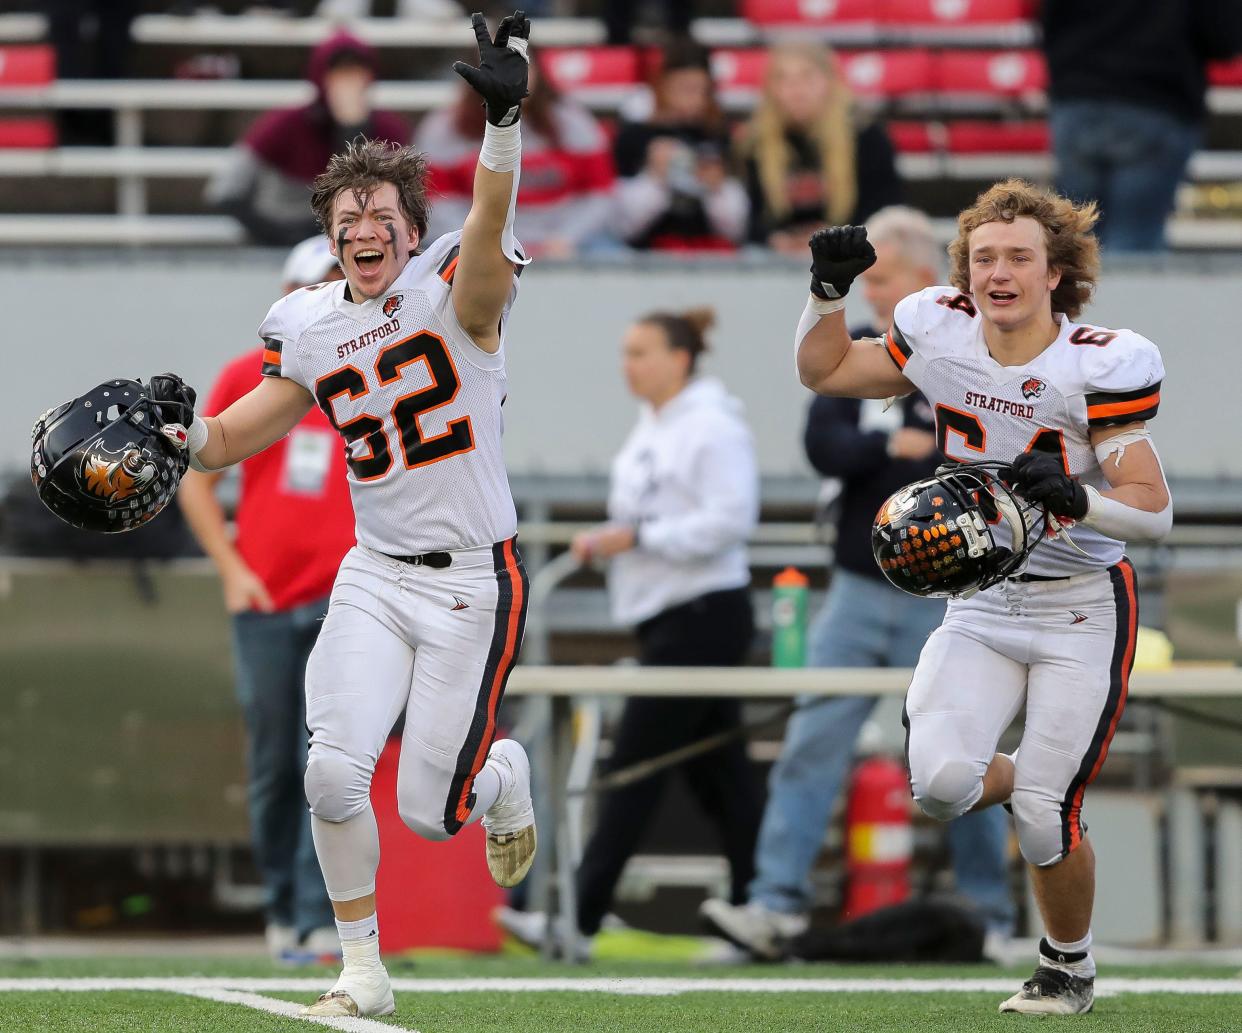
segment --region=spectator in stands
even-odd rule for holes
[[[208,183],[206,195],[210,203],[235,216],[245,227],[254,243],[288,246],[319,231],[308,204],[311,181],[327,167],[328,159],[358,135],[404,145],[409,141],[409,126],[398,115],[372,109],[368,92],[378,72],[378,55],[367,43],[341,31],[312,50],[306,77],[315,85],[316,98],[307,105],[270,112],[259,119],[233,149],[230,163]]]
[[[641,15],[657,10],[663,14],[664,26],[670,36],[685,36],[689,34],[694,5],[693,0],[664,0],[660,3],[645,5],[635,0],[603,0],[601,13],[606,27],[606,41],[609,46],[626,46],[632,43],[634,25]]]
[[[608,238],[616,176],[606,134],[595,118],[582,106],[562,96],[538,63],[537,51],[532,51],[528,97],[524,103],[522,119],[522,173],[518,195],[521,241],[531,255],[552,258],[567,258]],[[463,82],[455,106],[429,114],[418,126],[412,146],[423,153],[430,168],[429,193],[434,199],[427,240],[461,227],[471,204],[474,173],[483,137],[485,117],[476,92]]]
[[[1072,0],[1044,0],[1042,11],[1043,40],[1049,68],[1050,125],[1057,166],[1056,189],[1077,201],[1097,200],[1102,215],[1095,231],[1106,253],[1156,251],[1165,248],[1165,222],[1174,208],[1176,191],[1193,152],[1202,144],[1205,117],[1206,61],[1231,57],[1242,50],[1242,5],[1235,0],[1098,0],[1086,4]]]
[[[654,110],[648,121],[625,123],[619,131],[614,148],[619,176],[617,225],[627,243],[640,248],[683,250],[731,250],[745,238],[749,204],[744,187],[727,172],[728,138],[724,117],[715,97],[708,51],[687,38],[665,46],[659,75],[654,88]]]
[[[872,556],[871,531],[874,516],[887,496],[904,485],[931,475],[939,463],[933,415],[921,394],[913,393],[896,404],[816,396],[811,403],[805,434],[806,453],[815,470],[836,482],[836,563],[827,597],[810,630],[808,660],[813,667],[913,666],[928,635],[941,623],[945,601],[916,598],[892,588],[882,576]],[[851,761],[855,743],[877,697],[805,698],[789,722],[781,754],[770,773],[768,797],[756,852],[756,876],[744,907],[713,899],[702,904],[703,917],[720,932],[762,959],[780,957],[783,941],[806,930],[813,901],[811,875]],[[875,326],[852,330],[856,338],[885,333],[899,300],[939,281],[941,256],[930,222],[920,211],[896,206],[880,210],[866,226],[878,258],[862,275],[866,299],[874,311]],[[976,908],[995,939],[1010,936],[1015,915],[1006,874],[1007,826],[999,808],[967,814],[947,826],[958,892]]]
[[[315,406],[285,439],[241,464],[235,538],[229,537],[224,511],[215,493],[224,472],[186,473],[177,496],[189,526],[220,575],[226,609],[231,613],[236,690],[246,724],[249,798],[253,852],[266,889],[267,942],[273,955],[290,961],[303,953],[312,957],[341,950],[333,913],[316,857],[303,784],[308,748],[305,721],[304,670],[327,607],[329,593],[342,557],[354,543],[353,516],[347,486],[344,453],[326,416]],[[343,275],[321,234],[295,247],[284,266],[284,293]],[[263,348],[246,352],[224,368],[202,412],[206,415],[220,412],[259,383]]]
[[[48,35],[56,54],[57,74],[60,79],[119,79],[129,75],[129,59],[132,48],[131,25],[136,12],[134,0],[48,0],[45,7],[48,18]],[[63,108],[58,119],[61,145],[107,146],[114,143],[112,111]]]
[[[613,461],[607,523],[576,535],[571,548],[578,561],[608,560],[608,584],[614,620],[637,628],[641,664],[663,666],[737,666],[746,660],[753,632],[747,540],[757,521],[759,484],[753,440],[738,403],[717,379],[696,375],[697,358],[707,349],[705,334],[714,318],[709,309],[680,313],[651,313],[631,325],[623,341],[623,364],[630,391],[643,403],[640,420]],[[600,796],[594,832],[586,846],[578,873],[578,931],[591,938],[600,928],[625,865],[638,846],[673,771],[665,769]],[[742,740],[682,762],[678,769],[715,826],[730,867],[734,901],[742,901],[753,872],[753,853],[759,817],[759,793]],[[741,706],[737,698],[666,697],[628,699],[613,736],[609,771],[618,771],[741,724]],[[503,910],[501,923],[522,940],[539,942],[545,916]]]
[[[827,224],[858,224],[882,207],[898,202],[900,193],[893,148],[885,130],[879,123],[862,118],[854,108],[834,54],[816,43],[785,43],[772,49],[764,86],[757,108],[738,139],[738,152],[745,169],[751,204],[750,240],[786,253],[802,256],[809,234]]]

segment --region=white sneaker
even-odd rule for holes
[[[722,899],[710,898],[703,901],[699,910],[700,916],[718,934],[757,957],[769,960],[778,960],[785,955],[785,942],[805,932],[809,926],[808,915],[774,911],[752,901],[744,905],[733,905]]]
[[[298,936],[295,927],[270,922],[265,928],[265,942],[270,956],[276,960],[281,960],[287,952],[295,950],[298,945]]]
[[[317,956],[332,955],[340,959],[342,953],[341,942],[337,928],[333,925],[319,927],[311,930],[305,936],[300,947],[303,951]]]
[[[530,766],[525,750],[514,740],[504,739],[494,742],[489,752],[489,760],[495,759],[501,767],[501,791],[496,801],[483,817],[482,823],[487,833],[486,857],[489,870],[495,882],[505,888],[516,886],[528,873],[535,855],[537,843],[533,806],[530,790]]]
[[[542,949],[547,933],[548,920],[545,912],[540,911],[524,912],[500,905],[492,913],[493,919],[500,927],[526,946],[536,949]],[[579,963],[590,961],[593,957],[595,937],[579,934],[575,939],[572,960]],[[564,960],[566,952],[560,925],[554,926],[554,953]],[[621,922],[615,916],[609,916],[615,924]]]
[[[493,919],[498,926],[526,946],[538,949],[543,945],[547,928],[547,914],[542,911],[521,911],[505,906],[497,906],[492,913]]]
[[[302,1009],[301,1014],[307,1016],[382,1016],[395,1012],[395,1003],[388,975],[382,964],[348,966],[343,969],[335,984],[313,1004]]]
[[[1092,1010],[1094,997],[1094,978],[1076,976],[1062,970],[1040,964],[1031,979],[1023,983],[1021,990],[999,1005],[1000,1013],[1013,1012],[1027,1014],[1050,1014],[1063,1015],[1088,1013]]]

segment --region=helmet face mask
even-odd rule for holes
[[[102,384],[77,398],[45,412],[36,422],[32,432],[31,478],[41,500],[57,517],[80,529],[109,533],[131,530],[154,518],[172,497],[188,465],[188,453],[163,433],[159,410],[139,381],[116,380]]]
[[[906,593],[927,597],[967,597],[1019,572],[1043,534],[1043,509],[1019,497],[1002,479],[1009,469],[1008,464],[986,462],[942,466],[932,478],[903,487],[886,501],[878,513],[872,531],[873,554],[886,580]]]

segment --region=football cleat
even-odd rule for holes
[[[521,882],[531,868],[537,847],[537,840],[533,807],[530,790],[530,766],[525,750],[514,740],[504,739],[494,742],[489,752],[489,759],[495,759],[507,772],[502,772],[502,788],[498,798],[481,820],[486,831],[486,861],[493,879],[501,887],[510,888]]]
[[[395,1002],[387,972],[381,964],[350,966],[344,968],[333,987],[318,998],[316,1002],[302,1009],[301,1014],[305,1016],[340,1017],[381,1016],[395,1012]]]
[[[1094,996],[1094,979],[1076,976],[1059,969],[1040,965],[1030,980],[1024,982],[1020,991],[999,1005],[999,1011],[1003,1013],[1044,1014],[1056,1014],[1065,1015],[1086,1013],[1092,1011]]]
[[[785,956],[788,941],[802,934],[810,926],[807,915],[774,911],[754,902],[736,906],[723,899],[708,898],[699,906],[700,917],[713,932],[758,958],[766,960],[778,960]]]

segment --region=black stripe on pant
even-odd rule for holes
[[[596,823],[578,872],[578,922],[581,933],[593,936],[612,905],[615,888],[627,861],[636,851],[662,797],[669,776],[675,770],[683,773],[694,796],[713,822],[731,870],[732,900],[742,904],[754,872],[754,852],[761,812],[761,791],[747,756],[745,742],[739,740],[629,786],[607,792],[599,800]],[[753,635],[753,618],[748,589],[737,589],[708,594],[657,615],[639,626],[640,663],[650,666],[739,666],[745,661]],[[614,771],[741,724],[741,704],[737,699],[689,697],[628,698],[613,738],[613,753],[607,770]]]
[[[500,706],[507,681],[521,646],[527,609],[528,581],[515,538],[493,545],[494,568],[498,586],[493,632],[483,675],[477,694],[474,712],[468,732],[457,759],[444,814],[445,830],[452,836],[461,829],[474,806],[473,781],[485,760],[495,734],[495,718]]]
[[[1062,837],[1062,857],[1067,856],[1077,846],[1086,830],[1081,821],[1081,805],[1086,786],[1095,776],[1097,765],[1101,763],[1125,705],[1129,676],[1133,663],[1138,620],[1137,581],[1132,563],[1125,557],[1109,570],[1116,608],[1116,631],[1110,666],[1109,692],[1096,724],[1091,742],[1061,803]]]

